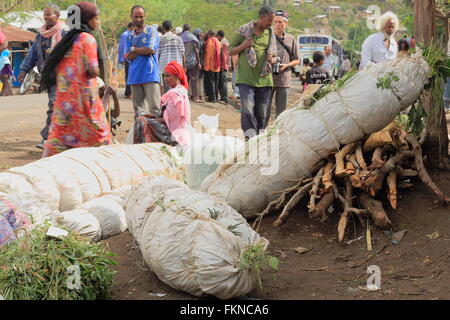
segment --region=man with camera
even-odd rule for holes
[[[275,97],[275,106],[276,116],[277,116],[286,109],[288,98],[289,89],[291,85],[291,76],[293,68],[300,63],[298,46],[294,36],[285,32],[288,24],[288,13],[284,10],[277,10],[274,22],[274,32],[277,42],[277,52],[278,62],[273,67],[273,75],[274,85],[271,97],[271,105],[274,95]],[[267,117],[267,123],[270,116],[270,108]]]

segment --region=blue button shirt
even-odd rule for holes
[[[124,59],[124,57],[126,46],[127,40],[130,34],[130,31],[126,30],[125,33],[124,31],[120,37],[118,49],[118,62],[123,65],[125,57]]]
[[[156,53],[149,56],[143,55],[139,55],[133,60],[129,61],[129,68],[127,84],[130,85],[142,84],[152,82],[160,82],[158,58]],[[126,48],[126,53],[129,53],[132,46],[138,48],[143,47],[147,47],[152,49],[156,52],[159,46],[160,39],[157,30],[149,26],[145,26],[143,32],[137,35],[133,31],[128,38]]]

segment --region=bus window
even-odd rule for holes
[[[300,37],[300,44],[307,44],[311,43],[311,37]]]
[[[325,37],[321,37],[322,42],[321,43],[325,45],[328,45],[329,43],[329,39]]]

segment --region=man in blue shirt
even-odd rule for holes
[[[129,73],[127,82],[131,87],[133,105],[136,117],[144,113],[159,114],[160,109],[159,107],[161,95],[159,85],[160,81],[158,59],[156,52],[158,48],[160,39],[156,29],[145,24],[145,11],[143,7],[139,5],[134,5],[131,10],[131,17],[135,28],[128,38],[126,45],[125,56],[129,63]],[[148,108],[144,107],[147,100]]]
[[[133,24],[134,23],[130,22],[127,27],[127,30],[123,32],[121,36],[120,37],[118,49],[118,63],[122,65],[124,65],[125,71],[125,83],[127,80],[128,76],[128,72],[129,66],[128,61],[124,58],[127,40],[134,28]],[[130,85],[126,84],[125,95],[124,93],[125,98],[130,98],[131,94],[131,89]]]

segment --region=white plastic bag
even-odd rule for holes
[[[68,211],[61,213],[55,214],[54,219],[56,223],[60,225],[67,230],[72,231],[76,233],[85,238],[95,242],[101,240],[102,231],[99,223],[95,216],[83,209],[75,209],[77,210]]]
[[[246,218],[253,218],[266,207],[268,203],[276,197],[273,192],[291,187],[293,183],[288,180],[308,176],[315,163],[324,158],[344,144],[356,141],[371,133],[381,130],[389,124],[401,110],[406,108],[416,101],[428,80],[430,69],[422,57],[416,57],[379,63],[365,70],[359,72],[346,82],[342,88],[335,92],[331,92],[317,102],[309,110],[299,107],[287,110],[278,117],[273,128],[249,141],[244,149],[237,153],[237,163],[222,165],[202,182],[201,190],[213,196],[224,200]],[[376,86],[383,77],[391,77],[391,85],[388,89]],[[398,76],[398,81],[394,80],[392,76]],[[257,155],[256,162],[250,160]]]
[[[27,181],[23,176],[9,172],[0,172],[0,192],[9,193],[33,193],[34,190],[31,184],[27,182]]]
[[[143,200],[146,206],[140,206],[138,201],[130,200],[127,206],[127,212],[134,221],[134,225],[142,224],[142,229],[134,227],[131,231],[135,239],[139,239],[140,247],[145,261],[159,279],[175,289],[184,291],[197,296],[213,295],[221,299],[228,299],[246,294],[253,290],[256,284],[256,277],[252,270],[244,268],[240,263],[242,253],[252,244],[261,244],[265,249],[269,242],[260,236],[250,227],[242,216],[224,203],[216,200],[204,193],[191,190],[185,186],[175,187],[176,182],[161,177],[150,179],[141,187],[145,195],[147,190],[160,191]],[[234,225],[233,232],[227,229]]]
[[[89,201],[83,204],[80,208],[87,211],[94,216],[95,216],[99,223],[102,235],[101,238],[104,239],[117,235],[127,230],[126,218],[124,208],[120,205],[121,200],[118,196],[108,195],[106,196],[100,197]]]
[[[46,200],[52,210],[58,210],[60,201],[60,195],[58,186],[51,173],[44,167],[32,163],[21,167],[10,168],[8,172],[14,173],[20,175],[26,179],[28,183],[32,185],[35,192],[39,194],[42,198]]]

